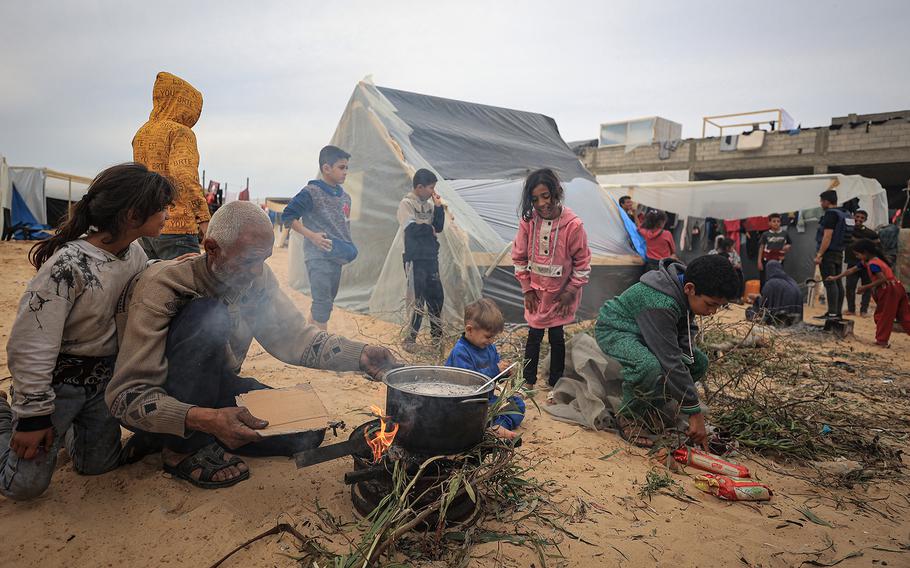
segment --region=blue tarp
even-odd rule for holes
[[[33,232],[29,235],[33,239],[45,239],[51,236],[47,233],[43,232],[44,229],[50,229],[49,226],[39,223],[16,188],[13,182],[12,187],[11,212],[11,227],[25,226]],[[20,230],[12,236],[17,240],[23,240],[27,237],[24,232]]]
[[[646,243],[644,238],[639,232],[636,224],[622,209],[617,200],[617,205],[621,212],[620,216],[624,224],[624,226],[636,251],[643,259],[646,258]]]

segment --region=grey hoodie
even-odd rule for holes
[[[699,405],[698,393],[688,367],[694,362],[694,352],[693,339],[698,330],[689,308],[688,301],[683,288],[683,278],[686,268],[684,264],[670,259],[663,259],[658,268],[643,275],[640,280],[642,284],[673,299],[673,305],[663,301],[644,301],[639,303],[640,309],[635,316],[635,321],[646,344],[657,358],[666,374],[666,384],[670,395],[681,403],[685,413],[697,412]]]

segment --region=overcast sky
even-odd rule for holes
[[[253,196],[291,195],[315,173],[317,150],[329,140],[356,82],[371,74],[378,85],[547,114],[555,119],[565,140],[596,138],[599,123],[657,114],[683,124],[683,137],[700,136],[702,116],[783,106],[803,126],[827,125],[833,115],[910,109],[910,1],[738,2],[549,1],[539,2],[495,1],[232,2],[174,1],[135,2],[82,0],[78,2],[1,0],[0,5],[0,151],[11,165],[45,166],[91,177],[107,165],[131,159],[131,138],[151,111],[151,89],[157,71],[167,70],[189,81],[204,94],[204,110],[195,130],[206,176],[238,188],[249,175]]]

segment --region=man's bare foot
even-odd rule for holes
[[[507,440],[511,440],[515,439],[519,435],[515,432],[507,429],[499,425],[495,425],[489,429],[490,433],[499,438]]]
[[[241,461],[239,464],[226,467],[215,472],[212,477],[211,481],[220,483],[226,481],[239,477],[249,470],[247,464]],[[177,467],[179,463],[193,454],[183,454],[164,448],[162,451],[162,459],[165,464],[172,467]],[[195,480],[199,481],[202,471],[202,467],[196,467],[190,474]],[[224,460],[227,461],[234,457],[231,453],[224,452]]]
[[[643,448],[650,448],[654,446],[654,441],[647,437],[642,435],[644,431],[644,427],[635,420],[624,416],[617,416],[617,424],[621,437],[632,445]]]

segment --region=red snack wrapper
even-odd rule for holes
[[[694,481],[697,488],[705,492],[710,493],[722,499],[732,501],[765,501],[770,500],[773,493],[768,486],[750,479],[734,478],[715,474],[708,473],[694,477]]]
[[[742,465],[731,463],[713,454],[693,448],[683,447],[673,451],[673,458],[678,462],[698,469],[730,477],[743,478],[750,478],[750,473],[747,467]]]

